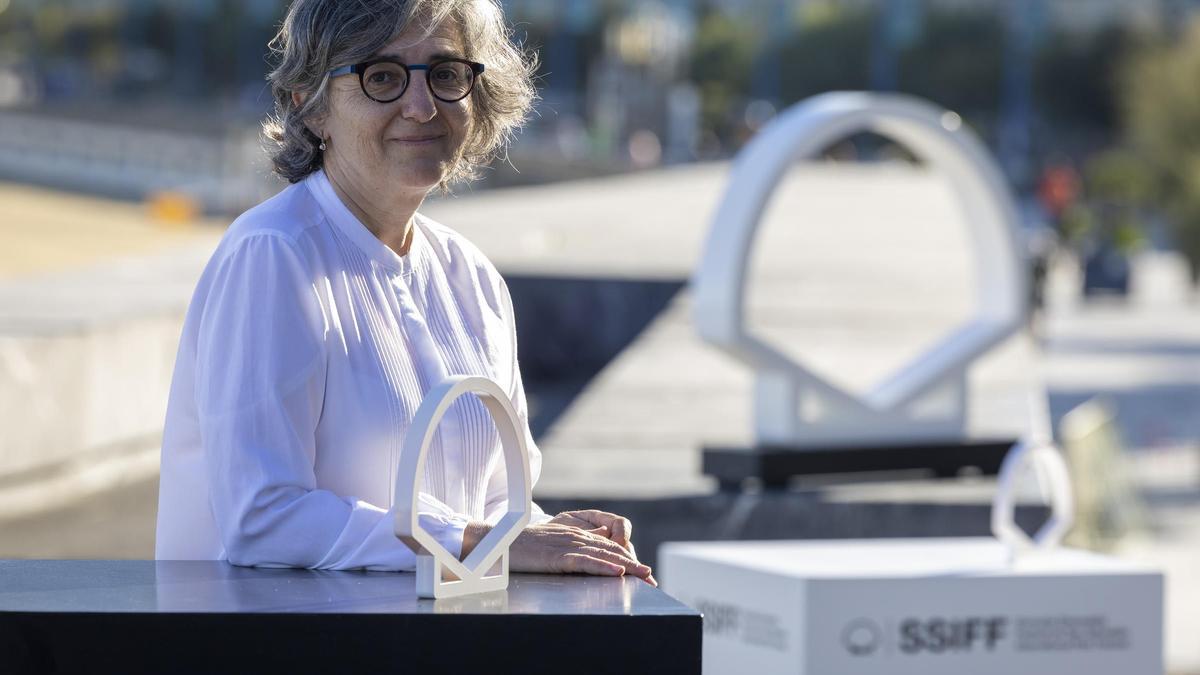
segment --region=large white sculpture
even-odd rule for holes
[[[909,97],[858,93],[832,93],[809,99],[784,112],[742,149],[731,171],[731,180],[714,219],[701,262],[692,279],[695,302],[694,318],[701,337],[755,370],[755,422],[757,442],[762,445],[802,447],[847,445],[903,439],[958,441],[965,435],[967,369],[971,362],[1020,328],[1025,313],[1027,280],[1018,243],[1018,217],[1014,202],[1001,173],[985,148],[954,114]],[[872,132],[904,146],[931,169],[945,175],[965,215],[977,273],[974,316],[912,362],[878,382],[865,396],[858,396],[823,379],[748,329],[743,316],[748,262],[758,225],[773,191],[795,160],[814,158],[833,143],[860,132]],[[919,404],[938,394],[952,402],[933,416]]]
[[[528,450],[523,429],[508,397],[498,384],[488,378],[475,376],[454,376],[447,379],[430,391],[418,409],[404,441],[395,484],[395,534],[417,554],[416,585],[418,597],[443,598],[507,589],[509,575],[508,548],[529,521],[531,510],[531,482]],[[427,451],[442,417],[453,402],[465,393],[477,395],[491,414],[500,436],[507,473],[508,511],[462,562],[421,527],[418,518],[420,488]],[[457,578],[452,580],[443,578],[447,572]]]

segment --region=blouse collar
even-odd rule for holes
[[[323,169],[319,169],[307,177],[304,181],[308,189],[317,201],[327,218],[371,259],[397,274],[408,275],[413,271],[413,259],[423,239],[422,232],[419,222],[423,216],[414,213],[414,229],[408,252],[405,256],[399,255],[371,232],[349,209],[338,196]]]

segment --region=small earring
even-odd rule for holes
[[[325,151],[327,147],[325,140],[322,140],[319,146],[320,151]]]

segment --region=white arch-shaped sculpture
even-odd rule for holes
[[[692,277],[695,322],[701,337],[755,370],[755,431],[759,444],[788,446],[841,445],[898,439],[961,440],[966,428],[966,369],[972,361],[1020,328],[1027,300],[1024,260],[1018,245],[1018,212],[1003,176],[986,149],[956,115],[911,97],[857,93],[832,93],[811,98],[787,110],[747,144],[733,164],[731,181],[716,213],[699,267]],[[813,158],[833,143],[860,132],[874,132],[904,146],[926,164],[947,176],[967,218],[978,277],[975,313],[968,321],[911,363],[886,378],[861,398],[826,381],[746,329],[743,318],[748,262],[759,223],[774,190],[795,160]],[[944,392],[947,386],[956,403],[949,412],[937,418],[914,414],[915,406],[927,395]],[[808,416],[801,412],[803,407],[819,411]]]
[[[416,585],[418,597],[443,598],[507,589],[509,575],[508,548],[529,521],[531,512],[531,481],[528,449],[519,419],[508,397],[499,385],[489,378],[476,376],[452,376],[430,390],[418,409],[404,441],[395,483],[394,534],[417,554]],[[420,526],[418,517],[420,489],[426,455],[440,420],[454,401],[464,394],[476,394],[491,414],[500,436],[506,468],[509,510],[464,560],[460,561]],[[444,581],[443,574],[448,571],[458,578],[454,581]],[[488,575],[498,560],[501,565],[498,574]]]
[[[993,500],[991,526],[994,536],[1009,547],[1015,556],[1027,551],[1051,549],[1057,547],[1074,523],[1074,506],[1069,471],[1060,452],[1051,442],[1027,438],[1016,444],[1005,458],[997,476],[997,490]],[[1018,478],[1026,467],[1033,467],[1046,495],[1051,515],[1031,538],[1015,523],[1015,496]]]
[[[1011,449],[1005,457],[997,474],[997,486],[992,505],[991,529],[995,537],[1008,546],[1013,558],[1030,551],[1052,549],[1058,546],[1074,523],[1074,500],[1069,470],[1060,451],[1054,444],[1051,418],[1047,400],[1038,392],[1031,391],[1028,396],[1029,428],[1024,438]],[[1027,467],[1031,467],[1035,472],[1050,511],[1048,519],[1031,538],[1015,523],[1015,503],[1018,479]]]

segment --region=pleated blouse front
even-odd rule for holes
[[[411,570],[415,557],[392,533],[391,509],[400,448],[417,407],[431,388],[450,375],[482,375],[494,379],[508,392],[525,430],[535,482],[540,469],[540,453],[529,435],[525,397],[518,367],[512,307],[506,284],[485,256],[459,234],[419,214],[409,252],[401,257],[375,237],[342,203],[322,171],[242,215],[228,230],[203,273],[187,312],[173,378],[164,433],[156,548],[158,559],[227,559],[236,564],[340,569]],[[440,424],[425,465],[421,524],[452,553],[460,552],[463,529],[469,520],[497,521],[507,509],[506,480],[498,433],[483,403],[467,395],[452,405]],[[534,523],[549,519],[535,505]]]

